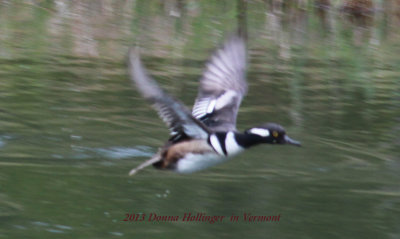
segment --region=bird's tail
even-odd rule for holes
[[[160,149],[159,152],[156,154],[150,159],[144,162],[135,168],[133,169],[129,172],[129,176],[132,176],[142,169],[160,161],[162,160]]]

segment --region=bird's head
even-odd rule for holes
[[[297,146],[301,146],[301,142],[291,139],[288,135],[287,137],[285,129],[280,125],[275,123],[274,123],[266,123],[256,127],[253,127],[245,131],[245,134],[248,134],[257,137],[261,137],[261,141],[264,143],[275,144],[289,144]]]

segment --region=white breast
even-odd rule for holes
[[[223,162],[227,160],[229,158],[214,153],[200,154],[195,154],[189,153],[191,154],[187,154],[184,158],[180,159],[177,163],[176,171],[179,173],[192,173],[215,165]]]

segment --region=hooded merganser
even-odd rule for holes
[[[247,91],[247,85],[245,77],[246,55],[245,41],[240,36],[233,36],[226,41],[224,45],[213,54],[207,65],[200,82],[199,92],[194,104],[192,113],[179,101],[166,94],[147,73],[140,60],[138,49],[131,49],[129,53],[129,71],[131,79],[145,99],[151,102],[171,131],[171,137],[163,147],[150,159],[130,171],[130,175],[152,164],[159,169],[169,169],[181,173],[191,173],[222,162],[247,148],[261,143],[278,144],[289,144],[300,146],[300,142],[293,140],[287,136],[283,127],[274,123],[267,123],[249,129],[242,133],[236,131],[236,118],[241,101]]]

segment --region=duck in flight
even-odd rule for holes
[[[246,49],[244,40],[239,36],[234,35],[227,40],[222,47],[216,50],[210,59],[200,80],[199,91],[191,113],[181,102],[164,92],[148,74],[141,62],[137,48],[130,49],[128,62],[130,78],[144,98],[151,103],[170,130],[171,136],[164,146],[151,158],[130,171],[129,175],[133,175],[147,166],[152,165],[159,169],[167,169],[182,173],[190,173],[201,170],[222,162],[248,148],[262,143],[273,144],[287,144],[300,146],[300,142],[294,140],[287,136],[284,128],[277,123],[264,123],[246,130],[242,133],[237,131],[236,122],[239,106],[247,91],[247,85],[245,76],[246,64]]]

